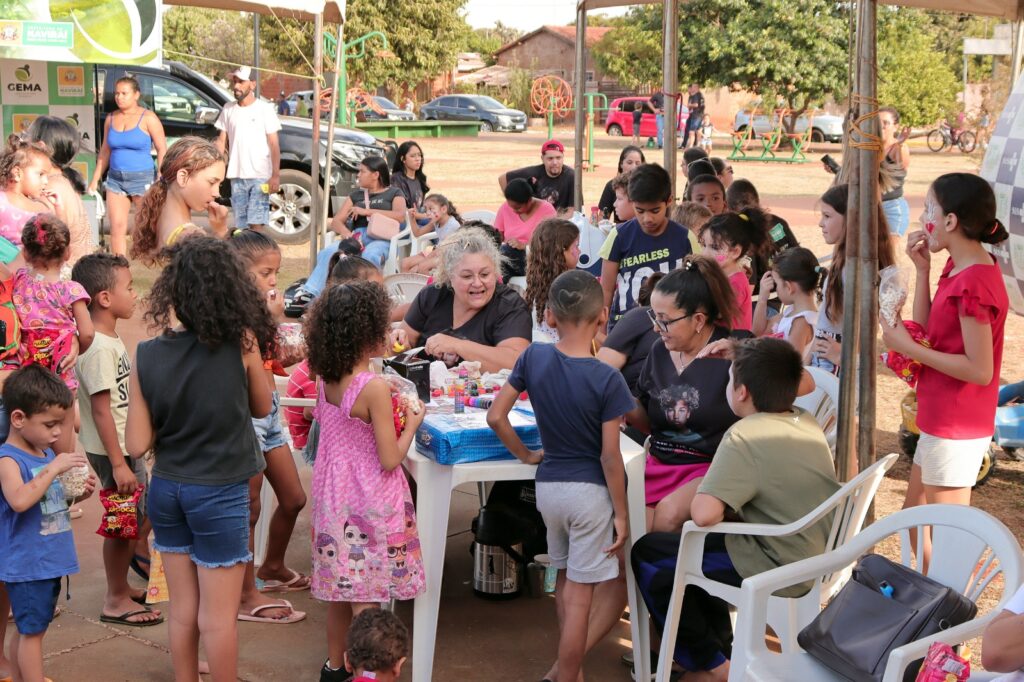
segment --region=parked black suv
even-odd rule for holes
[[[429,120],[480,121],[480,132],[503,131],[524,132],[528,124],[525,112],[508,108],[500,102],[488,96],[476,95],[447,95],[436,98],[420,108],[421,119]]]
[[[113,97],[115,81],[127,73],[138,79],[142,94],[140,102],[159,116],[169,143],[188,134],[214,139],[219,135],[214,125],[222,107],[233,99],[232,95],[210,79],[177,62],[165,61],[163,68],[115,65],[96,65],[96,89],[102,96],[97,105],[97,140],[101,143],[105,114],[116,109]],[[312,120],[282,116],[279,137],[281,152],[281,189],[271,197],[270,232],[280,243],[302,243],[309,240],[310,210],[313,200],[322,201],[323,173],[325,159],[327,124],[321,123],[321,187],[313,194],[310,172]],[[332,211],[337,209],[341,203],[355,188],[355,177],[360,161],[367,156],[381,156],[393,161],[395,145],[380,143],[369,134],[336,126],[332,165]],[[222,184],[222,195],[230,201],[229,183]]]

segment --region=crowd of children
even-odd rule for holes
[[[139,509],[134,532],[104,536],[102,554],[107,583],[99,619],[120,626],[149,627],[168,621],[174,677],[182,681],[207,668],[216,681],[238,678],[238,620],[293,624],[307,615],[273,595],[305,590],[327,605],[325,658],[320,682],[397,679],[409,650],[408,633],[382,602],[413,599],[426,589],[414,499],[401,466],[426,409],[412,400],[396,423],[390,387],[372,371],[372,359],[389,353],[391,323],[403,319],[384,289],[379,267],[352,241],[324,259],[325,284],[306,312],[303,328],[307,356],[287,373],[280,362],[285,305],[277,284],[282,255],[275,241],[255,230],[220,239],[223,216],[211,201],[224,170],[223,157],[202,140],[187,138],[172,145],[141,210],[132,253],[163,266],[147,299],[145,317],[157,335],[138,345],[133,362],[116,326],[134,315],[136,298],[127,259],[100,253],[84,256],[68,271],[70,235],[45,188],[52,163],[46,145],[11,140],[0,166],[0,360],[3,376],[0,464],[0,612],[12,612],[15,630],[0,653],[0,681],[43,682],[42,639],[57,607],[62,578],[78,571],[67,498],[127,496]],[[580,269],[580,230],[519,179],[509,182],[493,229],[503,279],[526,275],[522,295],[533,321],[533,343],[507,363],[507,380],[488,412],[487,423],[515,457],[537,465],[537,505],[546,525],[550,564],[557,570],[558,656],[544,680],[577,682],[586,652],[614,627],[625,603],[623,563],[631,560],[657,625],[663,624],[681,524],[713,525],[731,513],[748,522],[788,523],[804,515],[838,488],[825,437],[812,417],[794,406],[807,364],[839,373],[848,191],[839,184],[820,196],[820,228],[833,253],[827,267],[798,242],[786,222],[762,207],[755,186],[716,167],[701,149],[688,149],[686,201],[676,206],[669,174],[633,147],[625,149],[601,210],[618,221],[602,249],[601,279]],[[902,323],[881,325],[886,346],[922,364],[918,424],[922,431],[905,503],[970,502],[970,487],[991,434],[1008,302],[999,269],[983,246],[1006,240],[989,185],[973,174],[949,174],[930,186],[920,230],[908,235],[907,253],[918,274],[911,315],[929,340],[918,344]],[[824,550],[828,525],[819,524],[783,542],[713,535],[705,549],[705,573],[729,583]],[[675,663],[721,681],[728,675],[729,625],[721,604],[694,589],[686,594]],[[645,479],[649,533],[626,554],[628,530],[620,433],[651,442]],[[405,270],[433,274],[455,235],[469,225],[444,195],[421,196],[416,234],[438,233],[440,246],[403,262]],[[291,446],[312,462],[310,574],[286,566],[285,555],[306,497]],[[160,553],[173,608],[167,617],[127,580],[129,569],[144,575],[151,549]],[[530,394],[543,448],[529,451],[507,418],[522,392]],[[264,478],[276,494],[265,558],[253,566],[253,539]],[[288,376],[287,396],[316,400],[315,408],[281,407],[275,376]],[[929,290],[930,253],[949,253],[934,297]],[[188,222],[191,209],[213,211],[213,237]],[[887,230],[879,230],[879,267],[895,261]]]

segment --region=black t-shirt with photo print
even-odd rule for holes
[[[553,178],[548,175],[543,164],[510,171],[506,175],[507,180],[524,179],[531,185],[534,197],[547,201],[553,205],[556,210],[560,210],[574,207],[574,169],[564,165],[562,171],[558,176]]]

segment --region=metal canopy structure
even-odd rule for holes
[[[195,7],[272,15],[306,21],[314,21],[318,14],[325,20],[332,23],[343,23],[345,18],[346,0],[163,0],[164,5]]]
[[[877,8],[879,4],[1000,17],[1016,23],[1012,62],[1014,82],[1019,74],[1024,34],[1024,0],[858,0],[857,5],[857,35],[853,53],[854,67],[850,101],[849,159],[844,159],[844,171],[848,171],[849,197],[847,211],[847,264],[844,270],[843,335],[842,366],[846,368],[841,380],[836,468],[840,480],[849,480],[874,461],[875,394],[877,357],[878,271],[877,239],[879,224],[878,164],[881,146],[877,112]],[[663,90],[669,115],[664,118],[664,165],[676,187],[676,109],[678,90],[677,42],[679,5],[688,0],[577,0],[576,101],[582,101],[587,53],[585,43],[586,15],[589,10],[644,4],[663,4]],[[582,207],[582,159],[583,111],[577,103],[575,136],[576,208]]]

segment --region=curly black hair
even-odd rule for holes
[[[68,226],[55,215],[47,213],[38,213],[30,218],[23,227],[21,240],[26,259],[30,264],[39,265],[45,265],[55,262],[62,262],[67,254],[70,242],[70,232]]]
[[[383,287],[368,281],[357,281],[330,287],[318,297],[306,317],[304,332],[308,353],[308,363],[312,372],[329,382],[337,382],[352,373],[357,363],[369,353],[375,352],[385,341],[389,326],[390,300]]]
[[[172,326],[172,316],[176,316],[183,326],[197,335],[200,342],[209,347],[217,347],[223,344],[237,344],[250,352],[246,332],[252,332],[263,356],[274,352],[276,328],[262,296],[239,255],[223,240],[195,235],[163,251],[169,262],[155,282],[148,297],[145,318],[152,328],[167,330]]]
[[[388,670],[409,653],[409,632],[400,619],[391,612],[381,609],[367,609],[352,619],[346,643],[348,661],[355,671],[372,672],[383,672]]]

